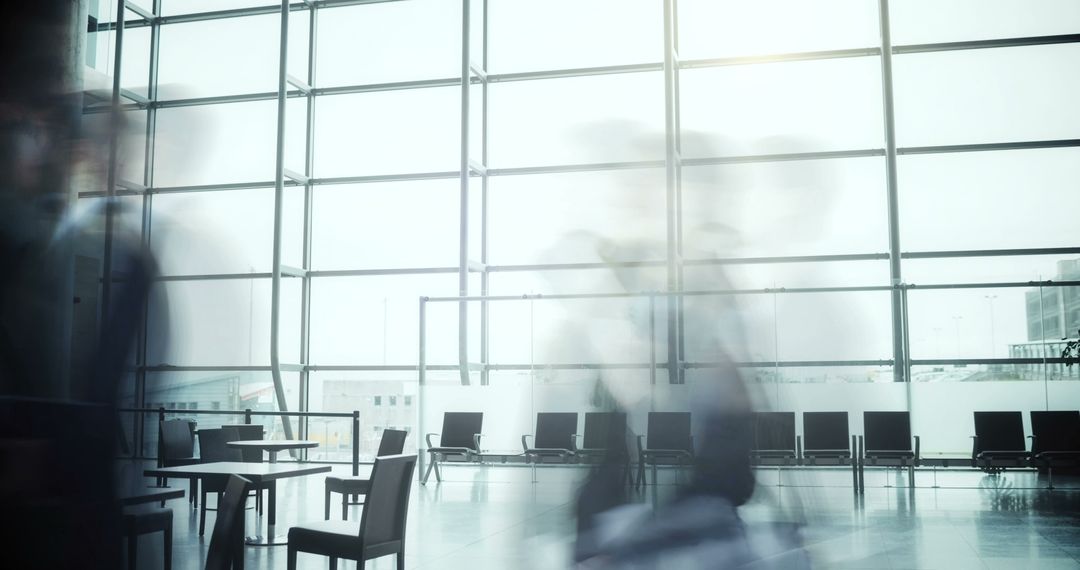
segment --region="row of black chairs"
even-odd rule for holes
[[[754,465],[829,465],[852,466],[855,487],[860,487],[858,466],[916,467],[922,464],[920,437],[912,435],[909,411],[864,411],[862,437],[852,437],[847,411],[833,412],[802,412],[802,435],[796,435],[796,412],[758,412],[754,414],[755,432],[750,457]],[[1031,411],[1032,443],[1030,450],[1026,447],[1022,413],[1017,411],[974,412],[974,431],[970,466],[992,471],[1010,467],[1050,468],[1080,463],[1080,411]],[[584,433],[578,435],[578,414],[574,412],[537,413],[536,433],[521,437],[523,458],[534,465],[547,462],[590,462],[599,458],[631,461],[626,439],[627,430],[626,413],[592,412],[585,414]],[[652,465],[655,478],[657,465],[692,465],[695,456],[690,412],[649,412],[646,434],[637,436],[638,484],[645,483],[644,468]],[[481,446],[483,412],[446,412],[441,433],[425,435],[431,460],[421,481],[425,483],[433,470],[440,481],[439,463],[449,460],[479,461],[486,455]],[[961,463],[938,462],[942,467]],[[433,436],[441,436],[436,445]]]

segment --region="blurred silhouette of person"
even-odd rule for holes
[[[74,216],[70,204],[79,190],[103,190],[110,140],[121,126],[112,121],[104,130],[80,132],[82,105],[78,82],[81,67],[79,42],[86,29],[85,16],[77,12],[78,3],[62,0],[46,0],[9,5],[0,44],[4,54],[0,72],[5,78],[0,90],[0,264],[4,269],[0,284],[0,501],[10,525],[0,545],[7,568],[121,568],[120,514],[114,470],[120,429],[115,406],[119,383],[131,362],[130,357],[155,267],[140,243],[116,232],[105,256],[104,217],[117,218],[113,199],[100,199],[86,216]],[[100,286],[89,295],[76,297],[74,282],[81,277]]]
[[[577,535],[573,550],[574,563],[581,568],[729,568],[755,563],[782,550],[793,552],[780,567],[806,566],[794,534],[748,531],[737,511],[754,493],[755,481],[750,462],[754,434],[752,397],[735,363],[744,359],[746,341],[734,295],[690,296],[668,306],[665,296],[657,296],[656,308],[671,306],[680,312],[687,351],[713,366],[686,374],[686,400],[682,402],[663,386],[643,389],[617,368],[598,370],[591,404],[595,409],[627,413],[631,417],[641,417],[652,409],[658,394],[668,394],[667,407],[692,412],[695,454],[690,481],[678,488],[675,496],[650,510],[632,500],[628,490],[626,471],[628,442],[618,437],[609,438],[607,451],[578,490],[575,508]],[[663,210],[649,207],[649,194],[665,193],[662,178],[637,171],[628,171],[619,175],[620,183],[607,210],[620,218],[607,233],[584,228],[562,237],[552,246],[551,259],[572,250],[574,258],[598,261],[614,279],[601,279],[618,294],[668,290],[666,267],[627,267],[622,261],[663,260],[667,255],[664,229],[667,222]],[[600,300],[570,313],[546,348],[545,358],[556,355],[560,361],[614,363],[640,362],[650,349],[666,356],[668,348],[663,335],[650,336],[648,308],[643,299],[634,299],[623,313]],[[684,214],[684,257],[716,258],[733,248],[738,239],[735,208],[723,208],[723,181],[710,174],[697,173],[686,182],[707,187],[698,209]],[[585,144],[627,145],[634,159],[647,160],[662,143],[663,135],[627,122],[600,122],[586,128]],[[703,270],[710,289],[732,289],[720,263]],[[556,293],[575,293],[580,281],[553,277]],[[717,144],[704,135],[690,133],[683,135],[699,145]],[[657,383],[674,381],[660,374]]]

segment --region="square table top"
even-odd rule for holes
[[[291,477],[330,472],[332,466],[303,463],[260,463],[238,462],[213,462],[160,468],[149,468],[144,471],[144,476],[155,477],[196,478],[235,474],[249,479],[256,483]]]

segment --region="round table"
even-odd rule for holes
[[[277,453],[283,450],[296,449],[315,448],[320,444],[316,441],[308,440],[238,440],[225,443],[227,446],[237,448],[252,448],[264,450],[269,453],[269,463],[277,463]]]

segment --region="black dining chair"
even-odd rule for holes
[[[227,570],[244,568],[244,545],[245,526],[244,514],[246,498],[252,485],[251,481],[237,475],[229,475],[222,496],[219,501],[216,519],[207,553],[205,570]]]
[[[298,552],[306,552],[330,557],[330,570],[336,570],[338,557],[356,561],[358,570],[363,570],[366,560],[395,554],[397,569],[404,569],[406,519],[408,511],[408,503],[417,455],[396,455],[376,458],[371,475],[371,487],[358,527],[346,521],[322,521],[290,528],[288,536],[287,569],[296,570]]]
[[[865,450],[862,457],[863,465],[907,468],[910,487],[914,488],[914,469],[920,463],[920,437],[911,435],[910,413],[906,411],[865,411],[864,418]]]
[[[195,455],[195,442],[196,422],[188,419],[159,420],[158,461],[158,467],[168,467],[197,464],[199,460]],[[198,494],[198,480],[193,478],[190,482],[189,499],[193,506],[197,506]],[[159,486],[167,486],[167,479],[161,478],[158,482]]]
[[[236,428],[201,429],[197,432],[199,443],[201,463],[224,462],[239,462],[244,460],[240,449],[227,446],[227,442],[240,440]],[[220,503],[229,479],[225,476],[203,477],[201,488],[201,503],[199,507],[199,514],[200,518],[198,536],[204,536],[206,514],[207,510],[218,510],[207,507],[207,495],[215,492]],[[268,487],[252,484],[250,491],[255,494],[257,511],[262,514],[262,491]]]
[[[356,497],[366,495],[370,489],[371,483],[370,476],[360,476],[348,477],[328,476],[325,480],[325,520],[330,520],[330,511],[331,493],[342,493],[342,519],[347,520],[348,505],[363,505],[364,501],[359,501]],[[380,441],[377,457],[402,454],[408,432],[403,430],[384,429]],[[348,500],[350,495],[354,497],[352,501]]]
[[[1068,411],[1030,411],[1032,431],[1032,463],[1041,470],[1045,470],[1048,476],[1048,488],[1053,488],[1053,468],[1074,468],[1080,466],[1080,412],[1073,410]]]
[[[144,505],[139,507],[126,510],[122,513],[122,529],[127,542],[128,570],[135,570],[137,566],[137,546],[141,535],[159,532],[163,532],[163,551],[164,555],[163,566],[164,570],[172,570],[172,548],[173,512],[171,508],[164,507],[152,507]]]
[[[261,424],[233,424],[235,425],[221,426],[235,429],[238,440],[263,440],[265,437],[265,427]],[[241,458],[243,462],[260,463],[263,461],[263,450],[255,448],[241,448]]]

